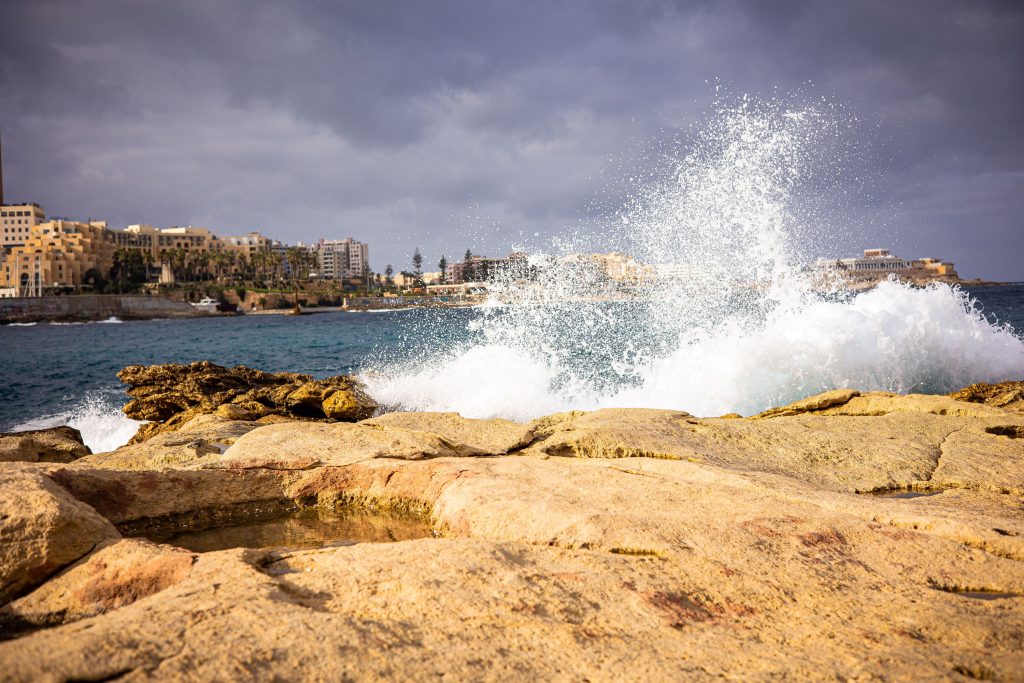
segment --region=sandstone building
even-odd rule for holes
[[[38,296],[47,288],[85,285],[92,270],[97,277],[105,279],[113,265],[114,253],[119,248],[115,232],[108,230],[105,221],[85,223],[57,219],[34,226],[23,244],[8,248],[0,274],[0,288],[12,289],[21,296]]]

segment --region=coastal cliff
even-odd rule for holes
[[[837,390],[749,417],[702,418],[681,411],[622,409],[561,413],[525,423],[469,419],[450,413],[387,413],[356,422],[300,419],[262,423],[211,399],[172,428],[115,451],[86,455],[68,463],[0,463],[0,495],[9,514],[0,520],[1,625],[10,641],[0,644],[3,680],[143,678],[455,679],[853,679],[914,680],[964,677],[1013,680],[1024,673],[1024,382],[972,386],[951,397]],[[296,550],[239,548],[202,553],[124,536],[155,521],[214,525],[224,516],[273,505],[322,510],[391,511],[430,523],[434,538]],[[153,386],[162,369],[128,368],[125,378],[148,378],[131,386]]]

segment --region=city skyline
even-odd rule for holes
[[[251,13],[229,3],[178,11],[147,4],[11,3],[0,9],[4,24],[19,27],[0,48],[0,127],[3,131],[6,200],[40,202],[51,214],[108,220],[111,224],[200,225],[231,235],[256,230],[290,243],[346,234],[375,245],[374,270],[407,264],[414,249],[457,260],[466,247],[487,255],[537,248],[582,225],[597,224],[621,208],[633,190],[628,178],[701,120],[713,106],[717,84],[733,95],[804,89],[803,97],[832,99],[856,116],[863,158],[820,207],[837,242],[834,257],[877,244],[905,254],[951,258],[964,277],[1023,281],[1024,145],[1020,137],[1024,11],[1008,3],[867,3],[827,6],[804,3],[642,3],[620,8],[569,3],[554,9],[542,4],[338,6],[327,8],[261,6]]]

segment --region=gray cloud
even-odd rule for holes
[[[1024,135],[1024,10],[1012,2],[562,2],[255,3],[241,0],[164,2],[34,0],[0,5],[0,24],[20,27],[0,41],[0,108],[8,197],[40,201],[51,214],[106,218],[113,223],[198,224],[226,233],[257,229],[289,241],[353,235],[371,242],[373,266],[405,264],[416,245],[431,259],[460,254],[468,246],[493,254],[600,218],[622,204],[631,187],[624,179],[657,162],[655,153],[707,113],[718,81],[733,93],[802,90],[808,100],[825,96],[861,121],[851,132],[849,172],[830,186],[836,195],[813,198],[833,229],[850,235],[838,245],[851,250],[867,240],[896,247],[908,255],[933,254],[955,259],[964,275],[1024,280]]]

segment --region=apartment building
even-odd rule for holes
[[[318,258],[319,276],[323,279],[335,279],[360,278],[366,277],[369,271],[369,258],[368,245],[350,238],[342,240],[320,240],[314,247]]]

